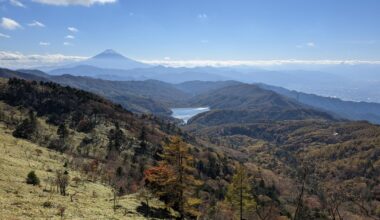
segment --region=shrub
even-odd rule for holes
[[[95,124],[90,121],[89,119],[85,118],[80,121],[79,122],[77,126],[77,131],[80,132],[88,133],[89,132],[95,127]]]
[[[38,185],[39,185],[40,181],[38,177],[37,176],[34,171],[30,171],[27,176],[26,181],[27,184]]]
[[[52,203],[50,201],[46,201],[43,203],[43,207],[46,208],[51,208],[52,207]]]
[[[51,141],[48,147],[50,149],[51,149],[61,152],[65,152],[63,151],[67,150],[68,146],[67,145],[63,139],[55,139]]]
[[[33,112],[31,110],[29,113],[29,117],[28,119],[24,119],[16,128],[13,132],[12,135],[17,138],[30,139],[31,139],[37,128],[37,121]]]
[[[67,207],[61,206],[59,207],[58,208],[58,214],[61,218],[62,219],[63,219],[66,208]]]

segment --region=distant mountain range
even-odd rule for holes
[[[246,83],[262,83],[302,92],[316,94],[328,97],[336,97],[345,100],[355,101],[380,102],[380,81],[379,77],[380,73],[380,65],[351,65],[347,64],[333,65],[323,65],[313,69],[302,66],[296,66],[292,69],[286,68],[282,69],[270,70],[251,67],[229,67],[217,68],[213,67],[177,68],[150,65],[130,59],[120,54],[113,50],[109,49],[84,61],[58,67],[43,70],[52,75],[61,75],[68,74],[78,76],[87,76],[100,79],[124,81],[131,80],[145,80],[152,79],[175,84],[191,81],[224,81],[233,80]]]
[[[345,118],[352,120],[365,120],[375,123],[380,124],[380,104],[364,102],[351,102],[338,99],[297,92],[278,87],[262,84],[250,85],[235,81],[220,81],[216,82],[206,81],[191,81],[182,83],[174,84],[167,83],[155,80],[135,81],[112,81],[93,78],[68,75],[53,76],[37,70],[25,70],[15,71],[4,69],[0,69],[0,77],[7,78],[13,77],[39,81],[51,81],[96,93],[124,106],[128,110],[139,113],[150,113],[169,116],[171,113],[170,107],[179,107],[210,106],[212,110],[209,114],[214,110],[227,109],[244,110],[258,110],[263,111],[265,104],[267,108],[278,108],[282,106],[287,110],[297,108],[301,105],[303,109],[311,109],[326,112],[336,117]],[[305,117],[309,114],[315,114],[315,112],[302,112],[300,117]],[[261,93],[265,94],[264,98],[260,99]],[[275,117],[282,118],[281,114]],[[239,113],[248,114],[243,111]]]
[[[380,91],[376,85],[380,85],[380,81],[376,79],[377,66],[355,66],[353,70],[346,67],[325,70],[335,73],[328,73],[321,71],[271,71],[254,68],[218,68],[208,67],[186,68],[173,68],[161,66],[153,66],[130,59],[110,49],[86,60],[57,68],[46,73],[38,70],[25,70],[13,71],[4,69],[0,71],[0,77],[10,78],[14,77],[39,81],[51,81],[96,93],[124,106],[128,110],[140,113],[150,113],[167,116],[171,114],[170,108],[177,107],[210,106],[211,111],[201,115],[211,117],[227,118],[224,111],[228,110],[230,115],[247,115],[240,120],[253,120],[253,117],[265,119],[290,119],[316,117],[327,118],[313,111],[325,112],[338,118],[346,118],[352,120],[367,120],[374,123],[380,123],[380,104],[365,102],[355,102],[309,94],[312,90],[319,94],[340,94],[339,97],[363,97],[367,95],[371,97],[380,97]],[[354,70],[360,70],[367,71],[363,75],[363,80],[353,75]],[[257,114],[271,111],[269,115]],[[347,75],[343,74],[342,70],[346,71]],[[201,116],[197,116],[199,122]],[[248,85],[253,83],[257,86]],[[295,88],[299,91],[290,90]]]
[[[325,97],[307,93],[299,92],[292,90],[288,90],[280,87],[272,86],[264,84],[257,84],[260,88],[271,90],[277,93],[295,100],[306,105],[311,106],[318,109],[323,110],[328,112],[339,116],[345,118],[352,120],[365,120],[369,121],[373,123],[380,124],[380,103],[361,102],[345,101],[337,98]]]
[[[52,75],[62,75],[67,74],[79,76],[86,76],[108,80],[120,80],[124,81],[129,80],[142,80],[153,79],[171,83],[179,83],[194,80],[212,81],[221,80],[227,80],[228,78],[214,73],[210,73],[210,68],[173,68],[161,66],[154,66],[142,63],[128,58],[110,49],[108,49],[101,53],[83,61],[51,69],[52,68],[47,69],[47,72]]]

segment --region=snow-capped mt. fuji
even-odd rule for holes
[[[84,60],[80,62],[73,63],[52,69],[48,69],[49,73],[53,75],[60,75],[67,74],[83,76],[88,76],[97,78],[101,77],[108,79],[118,78],[129,79],[135,79],[131,76],[126,76],[126,72],[135,69],[143,69],[152,67],[151,65],[145,64],[126,57],[119,53],[111,49],[108,49],[88,59]]]
[[[101,53],[87,60],[77,63],[77,66],[81,66],[85,65],[97,67],[101,68],[114,69],[121,69],[126,70],[138,68],[146,68],[151,66],[128,58],[115,51],[111,49],[107,49]]]
[[[129,59],[125,57],[119,53],[112,49],[108,49],[92,57],[92,59]]]

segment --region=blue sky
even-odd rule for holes
[[[272,60],[276,59],[323,60],[380,60],[380,1],[376,0],[70,0],[0,0],[0,51],[8,53],[12,52],[26,56],[32,54],[43,57],[49,54],[68,56],[88,57],[108,48],[114,49],[129,57],[141,60],[209,60]],[[78,29],[69,31],[69,26]]]

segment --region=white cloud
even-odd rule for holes
[[[10,38],[10,36],[2,33],[0,33],[0,38]]]
[[[3,17],[0,26],[4,28],[4,29],[13,30],[20,28],[22,28],[22,26],[17,22],[16,21],[9,18]]]
[[[110,3],[115,3],[118,1],[116,0],[31,0],[38,3],[40,3],[49,5],[62,6],[76,5],[85,6],[91,6],[95,4],[99,4],[102,5]]]
[[[293,59],[283,60],[173,60],[169,60],[165,59],[163,60],[140,60],[142,62],[154,65],[161,65],[173,67],[199,67],[203,66],[220,67],[246,66],[268,67],[270,66],[293,65],[336,65],[345,64],[349,65],[368,64],[373,64],[380,65],[380,60],[376,61],[356,60],[297,60]]]
[[[204,13],[199,14],[197,15],[198,19],[207,19],[208,17],[208,15]]]
[[[315,47],[316,46],[314,42],[308,42],[306,45],[309,47]]]
[[[309,47],[307,48],[312,48],[316,47],[316,44],[313,42],[306,42],[308,43],[298,45],[295,47],[300,48],[304,48]]]
[[[63,45],[66,46],[72,46],[73,44],[69,42],[63,42]]]
[[[64,38],[69,39],[75,39],[75,36],[71,35],[68,35]]]
[[[36,21],[32,21],[34,22],[28,24],[28,26],[35,27],[45,27],[45,25],[44,24],[40,22],[35,20]]]
[[[39,45],[42,46],[50,46],[50,42],[39,42]]]
[[[64,63],[81,61],[89,57],[74,56],[70,56],[59,54],[43,54],[45,55],[36,54],[26,55],[22,53],[18,52],[4,51],[0,51],[0,66],[8,68],[26,68],[42,66],[58,64]]]
[[[22,7],[25,8],[26,6],[21,2],[17,0],[11,0],[9,1],[11,5],[18,7]]]
[[[68,29],[67,27],[68,31],[75,33],[80,31],[76,28],[74,27],[73,27],[68,27]]]

